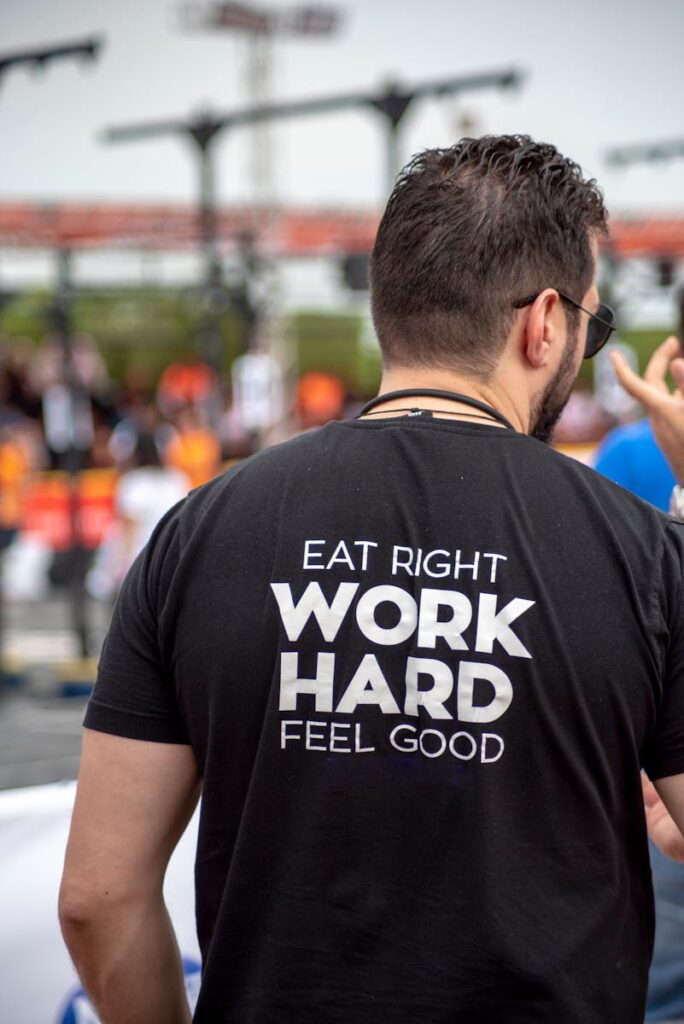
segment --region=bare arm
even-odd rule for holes
[[[679,484],[684,486],[684,360],[678,338],[671,336],[655,350],[642,378],[631,369],[618,351],[611,352],[611,357],[615,373],[622,386],[638,401],[643,405],[650,419],[656,441],[667,459]],[[672,376],[677,389],[670,393],[666,381],[668,371]]]
[[[656,780],[654,786],[642,772],[642,785],[648,833],[651,840],[665,855],[676,861],[684,863],[684,773]]]
[[[126,739],[86,729],[75,805],[60,892],[59,911],[63,935],[82,982],[105,1024],[150,1024],[153,1020],[170,1024],[189,1024],[191,1018],[185,995],[179,951],[163,898],[163,881],[168,861],[192,814],[199,794],[199,780],[194,756],[190,746]]]
[[[655,350],[642,377],[633,371],[618,351],[611,352],[611,358],[616,376],[625,389],[643,405],[650,419],[656,441],[667,459],[679,484],[684,486],[684,361],[682,348],[677,337],[671,336]],[[662,852],[671,858],[684,863],[684,773],[655,780],[654,786],[642,772],[642,784],[647,825],[649,837]],[[675,390],[671,393],[666,379],[669,372],[675,382]]]

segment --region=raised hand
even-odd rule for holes
[[[611,361],[618,380],[631,395],[644,406],[650,419],[656,441],[667,459],[679,484],[684,486],[684,359],[679,341],[675,336],[671,336],[655,350],[642,377],[633,371],[619,351],[611,351]],[[666,379],[669,370],[677,388],[674,392],[670,392]]]
[[[684,862],[684,836],[675,823],[655,787],[642,771],[641,778],[647,828],[649,837],[662,853],[676,861]]]

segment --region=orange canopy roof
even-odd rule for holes
[[[81,203],[42,204],[22,202],[0,203],[0,247],[97,249],[146,248],[164,251],[181,250],[197,246],[201,236],[199,215],[194,208],[173,205]],[[312,255],[325,252],[363,252],[371,247],[379,219],[375,212],[306,209],[268,210],[249,207],[221,208],[217,213],[217,234],[220,242],[235,242],[245,233],[253,234],[262,246],[275,253],[295,255]]]
[[[172,204],[70,203],[2,202],[0,206],[0,247],[96,249],[145,249],[172,251],[197,247],[201,236],[199,216],[195,208]],[[217,234],[221,243],[234,243],[246,232],[253,234],[262,248],[277,255],[312,255],[368,251],[372,246],[380,215],[374,210],[292,208],[271,210],[245,206],[220,209],[217,214]],[[609,249],[618,257],[648,256],[684,258],[684,214],[674,215],[612,217]]]

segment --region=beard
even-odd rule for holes
[[[578,338],[577,330],[568,339],[558,370],[532,409],[530,423],[529,435],[544,443],[549,443],[555,426],[571,395],[577,374],[575,363],[575,355]]]

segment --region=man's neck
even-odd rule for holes
[[[464,375],[445,370],[422,367],[396,367],[384,370],[379,390],[379,396],[395,391],[426,388],[459,393],[489,405],[508,419],[515,428],[523,433],[527,431],[528,410],[519,407],[512,398],[498,383],[496,378],[487,381],[471,376]],[[431,396],[416,396],[390,399],[372,411],[381,414],[388,414],[409,407],[432,409],[433,416],[454,419],[472,420],[472,408],[466,404],[460,405],[457,401]],[[491,420],[493,424],[502,425],[495,420]]]

